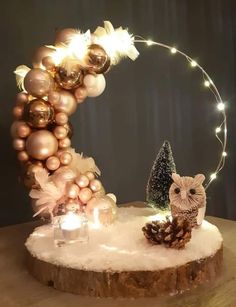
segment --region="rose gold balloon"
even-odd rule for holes
[[[56,114],[55,119],[56,123],[59,125],[63,125],[67,123],[68,121],[68,117],[66,113],[60,112]]]
[[[34,99],[29,103],[25,106],[24,113],[24,118],[31,127],[38,128],[45,128],[48,124],[52,122],[54,115],[54,110],[50,104],[46,101],[42,99]]]
[[[66,70],[66,68],[64,67],[58,67],[56,71],[55,78],[55,79],[59,85],[63,88],[68,90],[73,89],[77,87],[82,84],[83,80],[83,71],[80,66],[76,63],[74,66],[70,65],[70,70]]]
[[[21,92],[17,94],[16,97],[16,101],[17,105],[22,105],[28,102],[28,95],[26,93],[22,92]]]
[[[26,137],[30,134],[31,130],[29,126],[23,121],[14,121],[11,127],[11,133],[12,137],[16,138],[17,137],[25,138]]]
[[[91,180],[89,185],[91,190],[94,192],[98,192],[101,188],[102,186],[101,181],[97,179],[92,179],[94,180]]]
[[[19,152],[17,156],[19,161],[24,162],[28,161],[29,160],[29,156],[26,151],[22,151],[20,152]]]
[[[56,126],[53,132],[56,138],[60,140],[64,139],[67,135],[67,129],[65,127],[61,126]]]
[[[42,61],[42,65],[49,71],[53,71],[55,68],[55,64],[52,57],[51,56],[47,56],[43,58]]]
[[[87,91],[85,87],[80,87],[76,89],[74,93],[75,97],[77,101],[77,103],[80,103],[84,101],[84,100],[87,96]]]
[[[60,161],[63,165],[67,165],[71,163],[70,162],[72,161],[72,155],[68,152],[63,152],[60,156]]]
[[[34,132],[27,138],[26,145],[26,150],[30,156],[38,160],[43,160],[56,153],[56,152],[58,148],[58,144],[57,140],[52,133],[46,130],[40,130],[35,132]]]
[[[78,197],[79,191],[79,187],[75,184],[70,185],[67,189],[67,192],[66,193],[68,197],[73,199]]]
[[[85,174],[89,179],[90,180],[96,179],[95,178],[95,174],[92,172],[86,172]]]
[[[57,31],[55,41],[55,45],[65,44],[69,43],[71,39],[74,35],[79,33],[76,29],[70,28],[64,28],[66,29],[59,30]]]
[[[55,50],[51,48],[44,46],[42,46],[38,48],[35,52],[33,56],[33,67],[36,68],[40,68],[42,63],[43,58],[47,57],[48,56],[52,55],[53,52],[55,52]]]
[[[84,188],[80,190],[79,193],[79,198],[82,203],[86,203],[91,199],[92,195],[92,191],[88,188]]]
[[[16,150],[20,151],[24,150],[25,146],[25,140],[23,139],[17,138],[19,139],[14,139],[13,142],[13,148]]]
[[[38,68],[35,68],[30,70],[27,74],[24,79],[24,86],[27,92],[33,96],[39,98],[41,98],[47,95],[54,87],[54,81],[50,74],[46,71],[42,69]]]
[[[65,181],[69,182],[74,181],[74,180],[76,176],[76,175],[69,167],[65,166],[62,166],[64,167],[60,167],[58,170],[57,169],[53,175],[53,180],[56,181],[60,181],[58,182]]]
[[[62,90],[59,92],[51,92],[49,95],[49,99],[50,103],[54,105],[55,110],[59,112],[63,112],[67,114],[68,115],[70,115],[74,113],[77,107],[77,105],[75,97],[68,91]],[[59,93],[59,98],[58,96]]]
[[[46,162],[46,166],[49,170],[53,171],[59,168],[60,164],[60,160],[55,156],[52,156],[48,158]]]
[[[58,144],[59,146],[59,148],[66,148],[70,147],[71,143],[70,139],[67,137],[66,138],[59,140]]]
[[[86,63],[89,68],[89,70],[98,74],[105,73],[110,67],[110,59],[106,52],[105,51],[100,45],[96,44],[91,44],[88,49],[88,53],[86,61],[88,63]]]
[[[77,180],[75,180],[77,184],[80,188],[84,188],[88,186],[89,184],[89,180],[87,176],[85,175],[80,175],[80,176],[75,179]]]
[[[16,106],[13,108],[13,115],[16,119],[20,119],[22,117],[24,108],[22,107],[24,106],[18,106],[20,105]]]

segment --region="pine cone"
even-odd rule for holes
[[[192,229],[190,223],[185,219],[178,217],[173,217],[172,222],[169,217],[166,217],[166,221],[154,221],[147,223],[142,229],[143,232],[148,241],[154,244],[162,244],[167,247],[179,249],[184,248],[186,243],[190,241],[191,237],[191,231]]]

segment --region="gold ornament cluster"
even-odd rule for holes
[[[85,159],[71,149],[72,126],[69,121],[69,117],[76,111],[78,104],[82,103],[87,96],[96,97],[104,91],[106,83],[103,74],[109,70],[112,64],[115,65],[118,57],[122,55],[118,48],[115,54],[113,49],[113,64],[108,53],[99,41],[106,43],[106,38],[112,35],[114,41],[115,35],[119,39],[127,35],[127,31],[120,28],[115,30],[109,22],[105,22],[105,28],[99,27],[96,34],[90,35],[90,31],[83,34],[76,30],[69,28],[57,32],[54,46],[41,46],[33,56],[33,68],[31,69],[23,65],[19,66],[15,72],[18,77],[18,83],[24,90],[16,95],[16,104],[13,110],[14,121],[11,128],[11,134],[13,138],[13,146],[17,153],[17,157],[21,164],[24,184],[31,189],[30,196],[34,199],[35,211],[41,214],[46,211],[51,214],[56,214],[61,210],[76,208],[86,205],[91,200],[90,211],[95,205],[95,196],[98,203],[103,197],[103,204],[110,202],[113,208],[116,200],[113,194],[107,196],[101,183],[96,177],[99,172],[92,158]],[[56,57],[61,51],[65,52],[59,61]],[[80,163],[81,169],[75,165],[76,158]],[[77,48],[73,45],[78,39]],[[130,44],[134,44],[130,36]]]

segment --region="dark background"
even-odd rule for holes
[[[227,0],[155,0],[125,0],[84,0],[32,1],[9,0],[1,3],[0,31],[1,35],[1,84],[0,88],[1,162],[0,226],[33,219],[27,190],[18,181],[19,170],[15,153],[12,148],[9,131],[12,120],[11,111],[17,91],[13,70],[20,64],[31,65],[31,57],[34,50],[42,44],[53,44],[55,31],[59,28],[70,27],[93,30],[105,20],[109,20],[116,26],[128,27],[131,33],[176,46],[194,58],[207,70],[219,89],[227,105],[229,132],[226,167],[208,190],[207,214],[233,219],[236,219],[236,169],[235,165],[236,139],[234,135],[236,111],[236,90],[235,86],[236,70],[236,2]],[[72,117],[75,133],[73,139],[73,145],[77,151],[93,156],[102,171],[102,179],[107,191],[116,193],[119,203],[134,200],[142,200],[145,196],[145,186],[152,163],[163,141],[167,138],[171,142],[178,172],[183,175],[192,175],[202,172],[208,177],[215,167],[220,153],[220,148],[214,136],[214,130],[219,120],[213,97],[203,85],[201,75],[189,67],[184,59],[178,55],[174,56],[162,48],[136,45],[141,54],[135,62],[124,60],[106,75],[107,87],[103,95],[94,99],[87,99]]]

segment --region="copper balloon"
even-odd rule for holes
[[[26,151],[20,151],[17,156],[19,161],[24,162],[28,161],[29,160],[29,156]]]
[[[64,28],[66,29],[59,30],[57,31],[55,41],[55,45],[58,45],[65,44],[69,43],[71,39],[73,36],[74,35],[79,33],[76,29],[70,28]]]
[[[94,179],[95,179],[95,174],[93,172],[89,172],[89,171],[84,174],[87,176],[90,181]]]
[[[75,184],[71,184],[67,189],[66,194],[68,197],[73,199],[78,197],[79,191],[79,187]]]
[[[62,152],[60,156],[59,159],[60,157],[60,161],[63,165],[67,165],[71,163],[72,159],[72,155],[68,152],[63,152],[63,154]]]
[[[59,140],[58,144],[59,146],[59,148],[66,148],[70,147],[71,143],[70,139],[67,137],[66,138]]]
[[[35,99],[28,103],[25,107],[24,114],[24,118],[31,127],[38,128],[44,128],[53,120],[54,116],[54,110],[50,104],[46,101],[42,99]]]
[[[70,68],[70,70],[65,69],[67,68],[62,67],[58,67],[56,71],[55,78],[57,82],[62,88],[67,89],[72,89],[77,87],[82,84],[83,80],[83,72],[78,64]]]
[[[13,110],[13,115],[16,119],[20,119],[21,118],[23,114],[24,108],[22,105],[18,105],[14,107]]]
[[[43,58],[48,57],[46,56],[51,56],[55,51],[54,49],[44,46],[42,46],[38,48],[35,52],[33,56],[33,61],[32,59],[33,65],[33,67],[36,68],[40,68],[42,63]]]
[[[76,111],[77,105],[76,100],[73,94],[72,94],[68,91],[62,90],[59,92],[53,91],[49,93],[49,98],[48,96],[49,101],[54,107],[57,112],[62,112],[67,114],[68,116],[72,114]]]
[[[60,112],[56,114],[55,119],[56,123],[59,125],[63,125],[67,123],[68,121],[68,117],[66,113]]]
[[[75,179],[77,180],[75,180],[77,184],[80,188],[84,188],[88,186],[89,184],[89,180],[87,176],[85,175],[80,175],[80,176]]]
[[[89,185],[90,189],[94,192],[98,192],[102,187],[101,181],[97,179],[92,179],[94,180],[91,180]]]
[[[38,171],[42,170],[43,168],[40,166],[33,164],[29,164],[29,165],[26,170],[24,178],[24,183],[27,187],[31,188],[35,183],[35,173]]]
[[[86,203],[91,199],[92,195],[92,191],[88,188],[84,188],[80,190],[79,193],[79,198],[81,202],[85,204]]]
[[[38,160],[43,160],[56,153],[56,152],[58,148],[58,144],[57,140],[52,133],[46,130],[40,130],[35,132],[34,132],[27,138],[26,143],[26,150],[30,156]]]
[[[78,104],[79,103],[80,103],[84,101],[84,100],[87,96],[87,91],[85,87],[79,87],[75,90],[74,94]]]
[[[89,71],[91,71],[97,73],[97,74],[104,73],[110,68],[110,59],[106,52],[100,45],[96,44],[93,44],[89,46],[86,61],[87,66],[89,67]]]
[[[54,81],[50,74],[46,71],[42,69],[38,68],[35,68],[30,70],[27,74],[24,79],[24,86],[27,92],[33,96],[39,98],[41,98],[47,95],[54,87]]]
[[[42,61],[42,65],[49,71],[54,71],[55,67],[55,64],[52,57],[51,56],[47,56],[43,58]]]
[[[16,97],[16,104],[18,105],[22,105],[28,102],[28,95],[26,93],[22,92],[21,92],[17,94]]]
[[[25,140],[20,138],[16,138],[18,139],[14,139],[13,142],[13,148],[16,150],[20,151],[24,150],[25,146]]]
[[[49,157],[46,161],[46,166],[49,170],[53,171],[59,168],[60,164],[60,160],[55,156],[53,156]]]
[[[65,127],[61,126],[56,126],[54,130],[53,131],[54,134],[56,138],[62,140],[60,139],[64,139],[67,135],[67,129]]]
[[[23,121],[14,121],[11,127],[11,133],[12,137],[17,138],[15,137],[26,138],[31,132],[31,130],[29,126]]]

